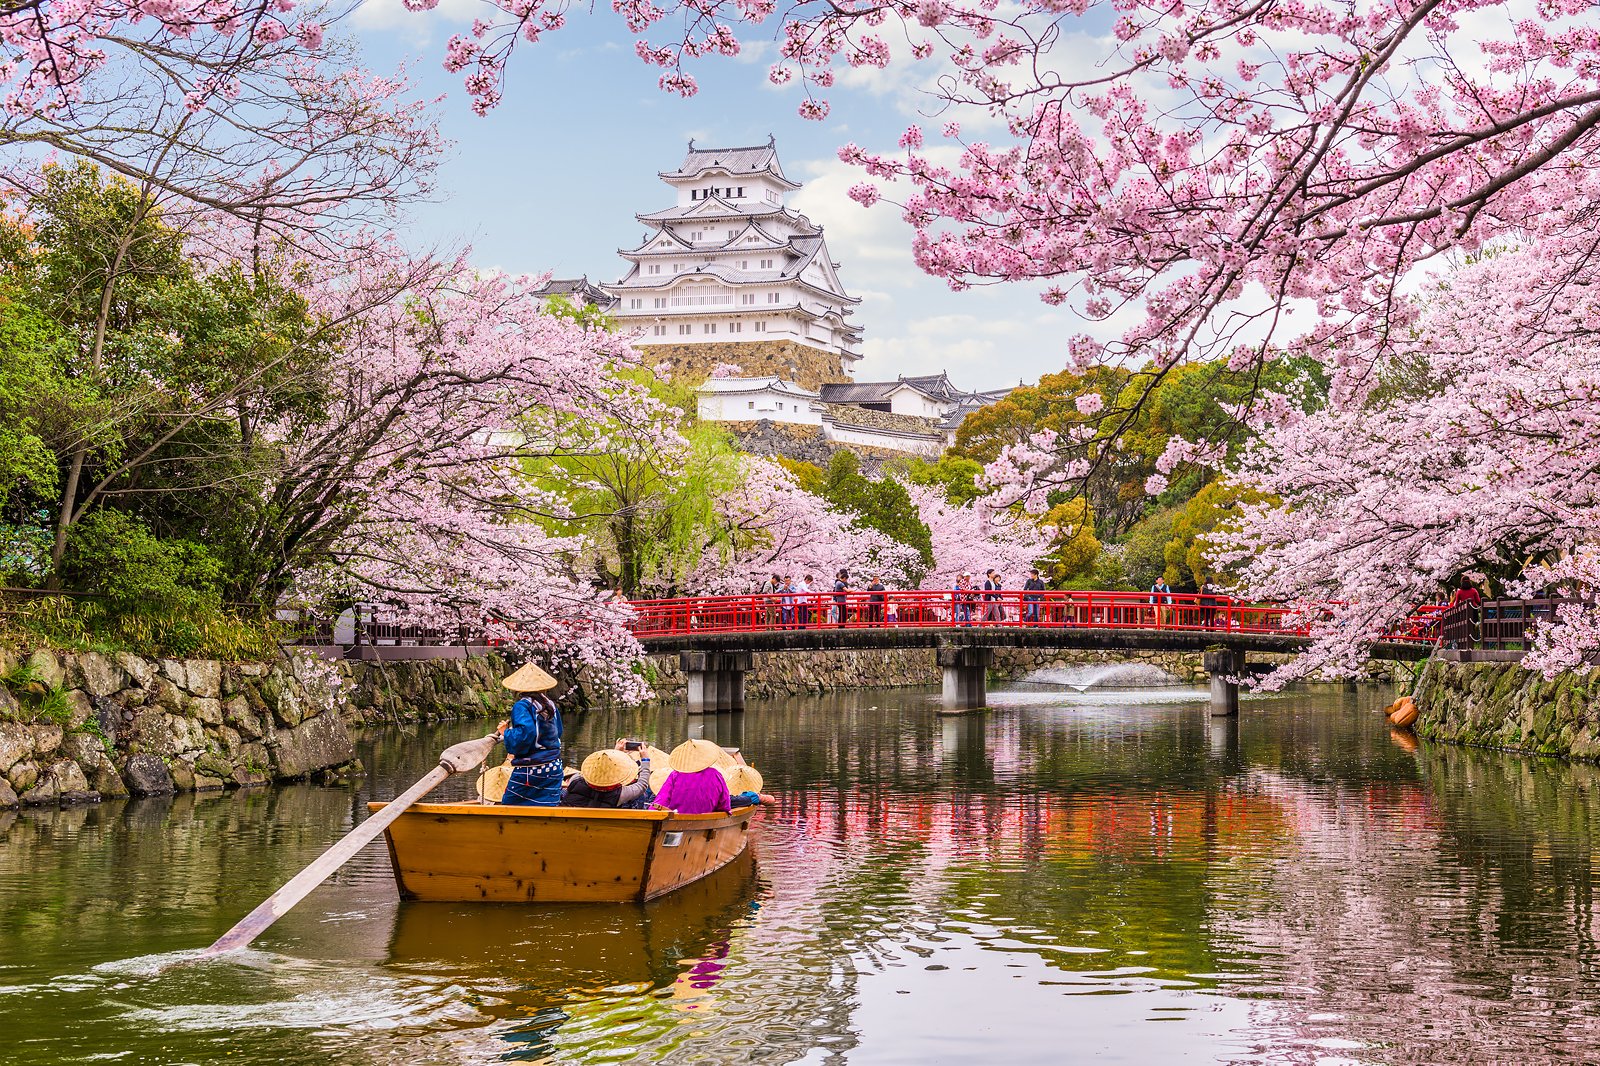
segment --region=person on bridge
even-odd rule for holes
[[[963,570],[957,577],[952,594],[952,620],[959,625],[970,626],[972,617],[975,595],[972,591],[972,573]]]
[[[833,587],[833,594],[832,623],[836,626],[843,626],[847,620],[848,586],[848,570],[842,569],[837,572]]]
[[[1164,577],[1158,577],[1151,588],[1150,603],[1155,606],[1156,625],[1168,625],[1171,621],[1173,599],[1171,587],[1165,582]]]
[[[1036,626],[1041,620],[1041,611],[1040,604],[1043,598],[1042,594],[1046,587],[1037,568],[1031,568],[1029,572],[1029,576],[1024,585],[1025,621]]]
[[[879,575],[873,575],[867,589],[869,594],[867,608],[867,621],[871,624],[882,625],[885,620],[885,610],[887,602],[887,591]]]
[[[986,576],[983,586],[983,599],[985,603],[983,618],[984,623],[1003,623],[1005,619],[1005,612],[1003,604],[1003,583],[998,571],[991,569],[986,572]]]
[[[796,622],[795,590],[792,579],[785,577],[779,590],[781,606],[780,613],[781,624],[784,629],[792,628]]]
[[[764,619],[767,627],[773,629],[780,619],[779,610],[780,598],[784,581],[778,574],[772,574],[766,588],[762,590],[766,596],[764,607]]]
[[[801,629],[808,628],[813,618],[813,601],[814,577],[807,572],[795,587],[797,606],[797,627]]]
[[[522,695],[514,703],[510,719],[501,722],[496,731],[512,761],[512,771],[501,802],[508,805],[557,806],[561,801],[562,770],[561,755],[562,723],[559,708],[544,692],[556,685],[556,679],[535,664],[527,663],[501,682],[505,688]]]

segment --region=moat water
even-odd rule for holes
[[[751,858],[651,906],[540,907],[398,903],[382,846],[372,846],[241,956],[163,969],[171,954],[204,946],[361,818],[368,798],[388,798],[425,771],[445,744],[481,733],[484,723],[376,730],[361,745],[370,777],[351,787],[302,786],[0,815],[0,1063],[806,1063],[1390,1063],[1587,1062],[1600,1060],[1600,960],[1595,893],[1600,774],[1595,768],[1424,744],[1391,733],[1376,711],[1385,693],[1310,692],[1247,700],[1238,720],[1213,720],[1191,690],[1022,687],[994,694],[990,713],[944,720],[926,691],[877,691],[753,704],[744,715],[693,719],[666,711],[570,715],[567,730],[576,757],[625,733],[670,745],[692,731],[743,749],[781,801],[759,815]]]

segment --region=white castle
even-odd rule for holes
[[[860,358],[861,330],[849,321],[859,300],[845,292],[819,226],[785,206],[785,197],[801,187],[784,175],[772,139],[765,146],[699,149],[692,142],[680,168],[658,175],[677,193],[675,205],[635,217],[650,228],[638,247],[617,250],[632,266],[623,278],[602,288],[617,301],[610,311],[624,330],[639,330],[638,346],[693,345],[786,341],[825,353],[844,376]]]
[[[782,423],[805,428],[832,445],[935,456],[950,444],[967,413],[1004,397],[1010,389],[972,393],[955,387],[944,373],[859,383],[852,374],[861,357],[861,329],[850,321],[859,300],[846,292],[819,226],[785,206],[785,196],[801,187],[784,175],[772,139],[765,146],[701,149],[691,141],[681,167],[658,175],[677,192],[672,207],[634,216],[650,228],[636,248],[617,250],[630,268],[617,283],[596,285],[586,277],[549,281],[541,294],[605,310],[632,340],[679,374],[697,382],[697,415],[704,420],[737,423]],[[719,363],[739,367],[739,377],[711,376]]]

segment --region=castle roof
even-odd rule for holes
[[[800,185],[788,179],[782,172],[775,148],[775,140],[770,137],[766,145],[717,148],[696,148],[691,139],[684,161],[676,171],[660,172],[660,177],[669,182],[695,179],[709,170],[718,170],[732,175],[767,174],[791,188],[798,189]]]
[[[541,297],[561,296],[571,299],[581,306],[592,302],[604,311],[616,303],[616,298],[593,283],[584,275],[575,279],[550,279],[543,285],[533,291],[533,295]]]

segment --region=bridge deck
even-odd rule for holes
[[[1011,647],[1118,650],[1201,650],[1219,645],[1241,651],[1296,652],[1310,641],[1298,616],[1286,608],[1237,602],[1226,597],[1173,594],[1154,605],[1150,594],[1008,590],[983,599],[978,591],[963,599],[950,592],[826,593],[687,598],[634,602],[633,632],[651,652],[733,649],[763,651],[865,648]],[[1380,641],[1371,650],[1376,658],[1408,660],[1425,658],[1435,643],[1420,626],[1409,635]]]

